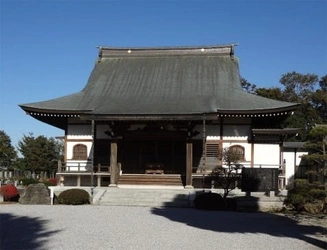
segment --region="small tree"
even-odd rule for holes
[[[2,130],[0,130],[0,168],[10,168],[12,163],[12,160],[16,158],[17,156],[15,149],[11,144],[11,140],[9,136]]]
[[[27,137],[25,134],[18,144],[18,148],[21,153],[23,157],[21,164],[26,170],[30,170],[36,173],[40,173],[41,171],[45,171],[49,173],[54,172],[57,168],[57,162],[60,157],[61,149],[62,145],[57,141],[53,138],[49,138],[42,136],[34,137],[31,132]]]
[[[237,186],[238,181],[239,183],[241,177],[238,171],[241,167],[239,163],[240,159],[240,155],[238,154],[230,148],[225,148],[222,153],[222,157],[223,163],[226,167],[219,167],[214,170],[212,174],[212,179],[215,184],[215,186],[222,188],[223,188],[224,192],[223,197],[225,201],[230,192],[236,188]]]
[[[310,131],[309,136],[309,140],[306,145],[307,150],[308,148],[309,154],[305,156],[303,156],[303,160],[307,161],[307,165],[311,166],[310,172],[318,176],[319,181],[326,184],[327,170],[327,156],[326,152],[327,138],[327,125],[317,125]]]

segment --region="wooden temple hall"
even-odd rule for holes
[[[241,162],[246,167],[280,167],[282,163],[282,145],[286,135],[297,132],[292,129],[281,129],[278,125],[297,108],[298,104],[283,102],[265,98],[244,92],[241,85],[238,59],[234,54],[234,44],[218,46],[132,48],[100,47],[95,65],[86,85],[80,92],[45,101],[20,105],[25,112],[34,118],[64,131],[65,160],[59,168],[57,174],[65,178],[65,185],[90,185],[90,175],[98,186],[112,186],[128,184],[174,185],[193,187],[197,176],[201,176],[211,172],[213,168],[224,166],[220,156],[224,148],[231,147],[241,155]]]

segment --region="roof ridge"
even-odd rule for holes
[[[228,43],[230,44],[204,45],[185,46],[142,46],[138,47],[128,46],[124,47],[106,46],[98,46],[95,48],[110,49],[120,49],[124,50],[128,49],[147,50],[161,50],[180,49],[190,49],[213,48],[220,48],[225,47],[238,46],[238,44],[236,43]]]
[[[121,57],[130,56],[128,57],[135,56],[148,56],[171,55],[206,55],[210,54],[221,55],[228,55],[232,57],[234,56],[234,46],[237,46],[237,44],[229,44],[225,45],[221,45],[199,46],[186,46],[168,47],[170,46],[164,47],[104,47],[100,46],[98,47],[99,51],[99,61],[104,57],[112,57],[123,56]]]

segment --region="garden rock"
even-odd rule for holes
[[[26,188],[25,192],[21,197],[19,200],[19,203],[22,204],[43,204],[50,205],[51,203],[51,199],[50,197],[48,188],[42,183],[37,183],[39,184],[31,184]]]

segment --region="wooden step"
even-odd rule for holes
[[[155,174],[138,174],[140,175],[134,174],[124,174],[119,177],[118,185],[160,185],[179,186],[183,186],[182,180],[180,175],[175,175]]]

